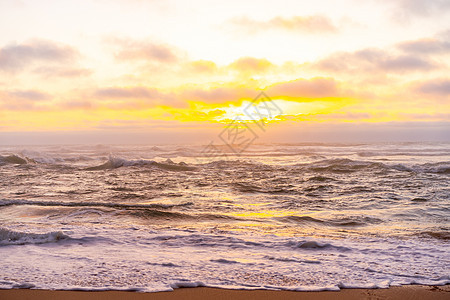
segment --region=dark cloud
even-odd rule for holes
[[[77,51],[70,47],[65,45],[61,45],[50,41],[40,40],[34,40],[27,43],[10,45],[0,48],[0,70],[12,72],[19,70],[35,62],[52,63],[66,63],[75,59],[78,55]]]
[[[417,86],[416,90],[422,93],[427,94],[431,94],[441,96],[449,96],[450,94],[450,79],[436,79],[438,80],[433,80],[422,83]]]
[[[308,79],[298,79],[293,81],[282,83],[276,84],[272,86],[267,89],[267,94],[271,95],[272,98],[280,96],[295,97],[303,97],[314,98],[327,97],[338,96],[338,91],[336,81],[330,78],[326,78],[318,77],[307,80]]]
[[[329,18],[324,16],[317,15],[313,16],[297,16],[290,18],[285,18],[279,16],[266,21],[260,21],[245,17],[233,18],[230,23],[237,27],[238,29],[243,30],[251,34],[273,29],[310,34],[325,33],[333,33],[337,32],[337,28]]]

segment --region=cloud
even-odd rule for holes
[[[49,95],[45,93],[35,90],[17,90],[15,91],[7,93],[14,99],[28,100],[37,101],[50,99]]]
[[[402,56],[387,57],[377,62],[377,67],[385,71],[399,72],[419,70],[422,71],[427,71],[435,68],[436,66],[431,62],[416,56],[408,55],[400,55]]]
[[[329,97],[338,96],[338,91],[335,79],[318,77],[309,80],[305,79],[299,79],[292,81],[288,82],[280,83],[273,85],[267,89],[267,94],[271,96],[272,98],[281,96],[292,97],[305,97],[312,98]]]
[[[33,70],[33,73],[46,77],[59,78],[57,77],[64,78],[85,77],[90,76],[93,72],[92,70],[84,68],[59,67],[40,67]]]
[[[0,107],[7,110],[23,111],[26,110],[37,110],[45,106],[45,101],[51,99],[51,96],[49,94],[36,90],[14,90],[12,91],[0,91]]]
[[[322,70],[338,72],[347,71],[360,71],[371,72],[375,71],[399,73],[407,71],[429,71],[438,67],[432,60],[417,55],[403,54],[395,54],[379,49],[370,48],[352,52],[342,52],[333,54],[326,58],[321,60],[311,65],[315,68]]]
[[[0,48],[0,70],[8,72],[14,72],[24,68],[27,66],[36,62],[49,63],[67,63],[77,58],[78,52],[69,46],[55,43],[50,41],[42,40],[33,40],[29,42],[21,44],[13,44]]]
[[[436,79],[419,84],[416,88],[417,91],[424,94],[431,94],[441,96],[449,96],[450,94],[450,79]]]
[[[93,102],[84,100],[70,100],[72,101],[67,101],[62,103],[61,106],[64,109],[82,109],[87,110],[96,108],[96,106]]]
[[[246,98],[253,98],[255,94],[254,90],[248,88],[238,87],[218,87],[214,88],[208,89],[197,88],[191,89],[187,89],[181,92],[180,97],[183,99],[190,101],[198,101],[208,103],[216,103],[235,102],[241,99]]]
[[[116,107],[123,108],[149,107],[160,106],[185,107],[187,103],[172,93],[166,93],[154,88],[150,88],[139,86],[135,87],[112,87],[96,89],[92,97],[107,100],[118,100]]]
[[[408,41],[400,43],[397,47],[402,50],[408,53],[421,54],[427,54],[450,53],[450,42],[436,39],[432,38],[426,38],[412,41]]]
[[[98,98],[119,99],[133,98],[136,99],[153,99],[158,98],[162,96],[156,89],[150,89],[143,87],[133,87],[129,88],[117,87],[111,87],[109,88],[103,88],[99,89],[95,92],[95,96],[100,97]]]
[[[188,67],[189,71],[196,73],[212,73],[218,70],[217,66],[214,62],[207,60],[196,60],[198,61],[193,61],[188,64]]]
[[[446,0],[401,0],[399,7],[399,12],[419,16],[427,16],[436,13],[442,12],[450,9],[450,1]]]
[[[230,68],[233,69],[243,72],[257,72],[259,73],[264,72],[273,67],[272,63],[266,59],[261,59],[250,57],[242,57],[237,60],[229,65]]]
[[[289,18],[285,18],[279,16],[266,21],[260,21],[244,17],[235,18],[228,22],[240,29],[246,30],[250,35],[259,32],[263,32],[269,30],[279,30],[309,34],[326,33],[334,33],[338,31],[337,28],[328,17],[317,15],[312,16],[296,16]]]
[[[166,63],[170,63],[178,61],[179,57],[176,49],[168,45],[155,43],[154,42],[133,40],[129,39],[124,39],[114,38],[109,40],[110,43],[111,41],[114,45],[119,46],[119,50],[116,52],[115,57],[118,61],[125,61],[140,60],[161,62]]]
[[[401,23],[408,23],[415,22],[418,17],[427,18],[434,17],[438,18],[450,10],[450,1],[446,0],[399,0],[395,1],[389,0],[384,0],[382,1],[388,5],[388,9],[387,13],[390,14],[393,21]],[[380,0],[376,0],[377,4]]]

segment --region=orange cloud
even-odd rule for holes
[[[190,72],[197,73],[211,73],[217,71],[217,66],[214,62],[206,60],[196,60],[198,61],[193,61],[189,63],[188,64],[188,68]]]
[[[229,65],[230,68],[233,69],[243,72],[263,73],[270,69],[273,65],[271,62],[266,59],[261,59],[250,57],[243,57],[238,59]]]

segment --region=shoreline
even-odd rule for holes
[[[263,299],[267,300],[284,299],[304,299],[308,300],[343,299],[424,299],[443,300],[450,299],[450,285],[438,286],[408,285],[393,287],[385,289],[342,289],[339,291],[318,291],[314,292],[298,291],[249,290],[242,290],[211,288],[206,287],[184,288],[175,289],[174,291],[166,292],[145,293],[126,291],[85,291],[51,290],[27,289],[0,289],[0,299],[5,300],[50,300],[54,299],[77,300],[121,300],[125,299],[136,300],[164,300],[181,299],[185,300],[204,299],[224,300],[228,299],[239,300]]]

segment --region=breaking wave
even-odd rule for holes
[[[123,158],[110,156],[107,162],[97,166],[91,167],[84,169],[90,171],[103,170],[114,169],[122,167],[141,166],[150,166],[157,167],[161,169],[169,170],[174,171],[185,171],[194,170],[194,167],[190,166],[183,162],[175,163],[169,159],[166,160],[166,162],[162,163],[151,160],[146,160],[142,159],[138,160],[128,160]]]
[[[5,164],[19,164],[19,165],[28,163],[28,160],[17,155],[9,155],[7,156],[0,156],[0,165]]]
[[[58,241],[70,239],[69,235],[66,235],[60,231],[47,233],[43,234],[19,232],[6,229],[0,227],[0,246],[16,245],[35,244],[40,244],[58,242]]]

